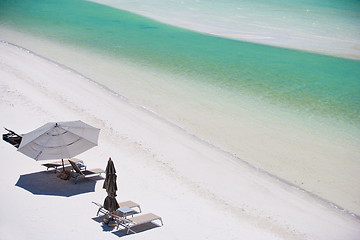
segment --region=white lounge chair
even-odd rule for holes
[[[54,169],[56,174],[58,168],[62,168],[62,161],[55,161],[57,162],[52,162],[43,164],[41,165],[47,167],[47,170],[52,169]],[[83,162],[84,161],[74,158],[70,160],[74,162],[75,162],[80,169],[81,170],[86,170],[86,167]],[[69,166],[70,164],[69,160],[64,160],[64,166]]]
[[[146,214],[140,215],[130,218],[125,218],[112,214],[113,219],[114,218],[117,223],[117,229],[121,226],[127,229],[127,234],[128,234],[130,230],[131,232],[136,233],[135,231],[130,228],[144,224],[149,223],[158,220],[161,222],[161,227],[163,224],[162,218],[152,213],[148,213]]]
[[[122,202],[118,203],[120,208],[124,207],[128,207],[134,209],[134,211],[134,213],[141,213],[141,210],[140,205],[132,201],[124,201],[126,202]],[[103,213],[104,215],[109,213],[104,207],[102,204],[94,202],[91,203],[94,203],[98,208],[97,215],[98,217],[99,213]],[[134,208],[137,208],[138,210],[139,211],[135,210]]]
[[[69,163],[70,163],[72,167],[75,172],[73,172],[72,177],[76,178],[75,179],[75,184],[76,184],[79,177],[84,177],[97,175],[101,176],[102,173],[106,173],[105,172],[104,170],[99,168],[95,169],[85,170],[80,170],[76,163],[70,160],[69,159]]]

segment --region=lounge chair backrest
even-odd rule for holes
[[[83,174],[78,167],[73,161],[69,160],[70,163],[73,168],[77,173],[82,174]]]

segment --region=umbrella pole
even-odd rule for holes
[[[65,172],[64,162],[62,158],[62,162],[63,172]]]

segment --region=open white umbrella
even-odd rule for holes
[[[18,151],[36,160],[47,160],[58,159],[71,158],[97,145],[99,133],[100,129],[91,126],[81,121],[71,121],[69,122],[60,122],[56,123],[54,122],[48,123],[28,133],[23,135]]]

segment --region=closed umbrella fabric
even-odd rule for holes
[[[110,157],[106,168],[106,177],[103,186],[104,189],[106,189],[108,196],[105,198],[104,203],[104,208],[109,211],[112,212],[118,209],[119,205],[116,199],[117,183],[116,181],[117,179],[115,167],[113,162]]]
[[[104,208],[109,211],[112,212],[116,211],[119,207],[119,205],[115,197],[109,196],[107,196],[104,201]]]
[[[110,175],[106,175],[105,181],[104,182],[103,187],[108,193],[112,193],[116,194],[117,188],[117,182],[116,184],[117,176],[114,174]]]

